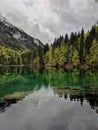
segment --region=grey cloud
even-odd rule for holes
[[[59,0],[50,0],[50,4],[54,10],[59,10],[60,11],[68,9],[70,6],[70,0],[61,0],[63,1]]]
[[[10,13],[12,12],[7,13],[6,15],[9,20],[14,21],[12,22],[17,24],[18,23],[19,24],[20,22],[20,26],[22,24],[26,24],[27,22],[28,17],[24,15],[20,12],[18,11],[13,11],[15,12]]]
[[[57,13],[60,20],[59,24],[60,28],[60,32],[63,33],[65,29],[68,32],[77,30],[75,31],[77,31],[81,29],[83,27],[87,30],[97,21],[98,17],[97,13],[98,11],[98,5],[94,3],[96,2],[91,0],[86,0],[86,2],[85,2],[81,0],[77,0],[79,1],[75,0],[74,3],[75,3],[74,5],[76,6],[72,6],[72,0],[68,1],[63,0],[62,4],[60,4],[61,1],[60,0],[53,2],[51,2],[51,4],[52,10],[55,11],[56,15]],[[79,6],[78,8],[77,6],[78,4],[77,3],[81,4]],[[58,5],[56,9],[55,5]],[[53,0],[49,0],[51,1]],[[58,27],[57,29],[59,29]]]
[[[25,6],[33,7],[32,6],[34,5],[32,1],[24,1],[23,4],[24,2]]]
[[[4,16],[8,18],[11,23],[21,28],[28,33],[34,37],[38,38],[39,39],[44,43],[45,43],[49,40],[53,40],[56,36],[57,38],[61,33],[61,35],[65,35],[66,32],[70,34],[70,32],[74,31],[78,31],[83,27],[87,30],[91,28],[91,27],[98,19],[98,3],[95,2],[95,0],[84,0],[86,1],[80,0],[56,0],[35,0],[37,1],[31,0],[20,0],[16,2],[16,0],[9,0],[9,4],[7,1],[8,0],[1,0],[0,8],[0,12],[3,13]]]

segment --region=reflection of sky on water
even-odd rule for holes
[[[1,114],[0,117],[0,130],[96,130],[98,127],[98,115],[97,115],[95,110],[91,109],[91,108],[87,102],[88,101],[84,101],[82,108],[80,104],[81,103],[74,101],[70,101],[70,99],[68,97],[65,101],[65,97],[59,98],[60,97],[56,95],[55,96],[53,91],[51,88],[47,89],[44,89],[44,88],[40,90],[33,93],[26,97],[23,101],[19,101],[17,104],[11,105],[11,106],[6,112]]]

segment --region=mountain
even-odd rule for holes
[[[26,33],[22,30],[21,30],[8,22],[7,19],[1,16],[0,17],[0,45],[4,45],[3,46],[11,48],[15,50],[22,50],[27,49],[31,50],[33,49],[37,49],[39,46],[42,47],[44,46],[41,41],[37,39],[32,37]]]

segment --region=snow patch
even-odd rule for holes
[[[17,39],[20,39],[21,37],[20,33],[15,33],[17,34],[13,34],[13,37]]]
[[[34,39],[34,43],[38,45],[40,44],[38,40],[36,39]]]

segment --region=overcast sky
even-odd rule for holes
[[[34,37],[39,39],[44,43],[51,41],[56,37],[57,37],[60,35],[65,35],[65,33],[69,33],[72,31],[80,31],[83,26],[85,30],[91,29],[90,28],[98,19],[98,3],[95,3],[95,0],[0,0],[0,13],[5,17],[13,24],[19,27]]]

